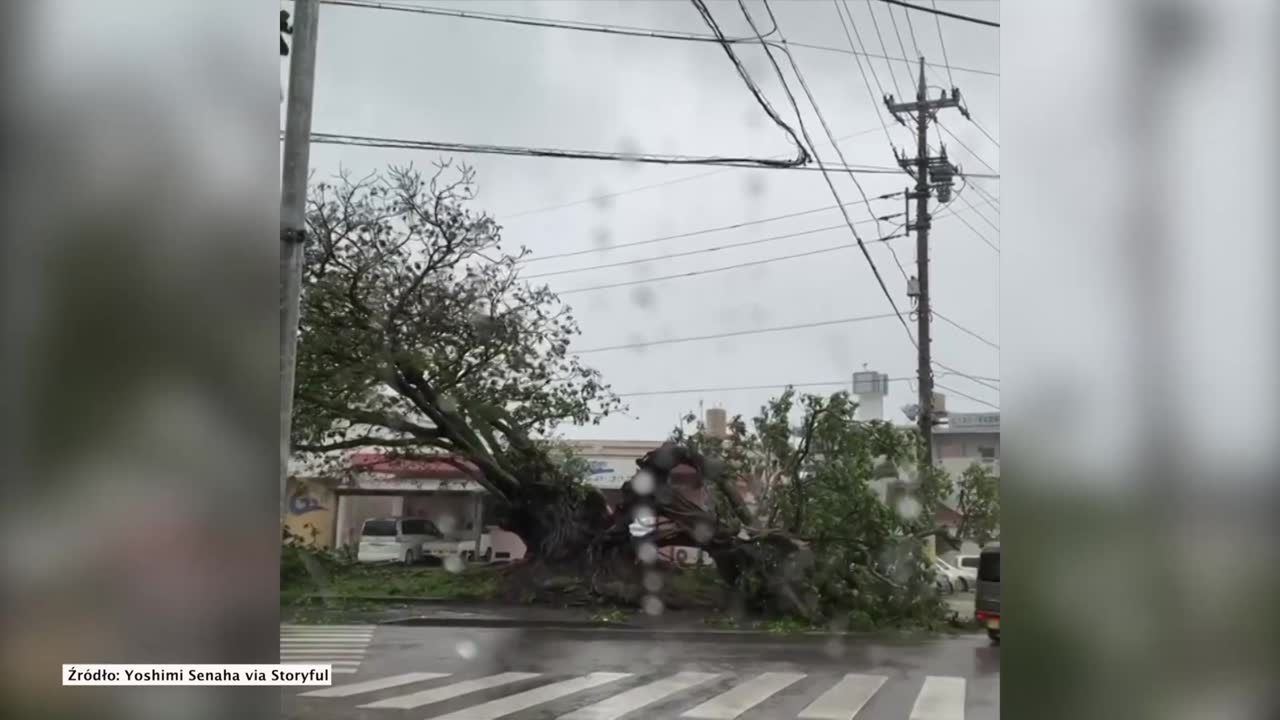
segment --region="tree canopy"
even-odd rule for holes
[[[547,287],[523,282],[517,273],[528,250],[504,251],[500,226],[489,216],[466,207],[476,194],[473,170],[441,162],[429,176],[411,167],[392,167],[385,173],[354,180],[349,174],[313,186],[308,203],[308,242],[300,320],[294,441],[296,449],[315,452],[354,447],[388,448],[408,458],[421,451],[465,458],[480,469],[475,478],[501,501],[513,501],[529,479],[543,479],[550,467],[530,467],[547,459],[538,446],[559,423],[594,424],[621,405],[598,374],[569,353],[570,338],[580,333],[572,313]]]

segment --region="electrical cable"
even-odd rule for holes
[[[526,264],[553,259],[577,256],[600,252],[605,252],[650,244],[675,239],[680,239],[767,223],[779,220],[794,218],[834,209],[834,205],[811,209],[708,228],[613,245],[607,247],[587,249],[535,256],[521,260],[519,264]],[[883,195],[872,198],[872,201],[895,197],[903,193],[897,192]],[[861,204],[858,200],[848,204]]]
[[[916,5],[900,0],[879,0],[887,4],[894,5],[907,9],[933,14],[939,16],[997,28],[1000,28],[1000,23],[984,19]]]
[[[970,122],[974,124],[992,143],[999,147],[999,143],[974,117],[969,117]]]
[[[807,155],[786,161],[766,158],[672,155],[653,155],[634,153],[619,153],[589,150],[443,142],[426,140],[411,140],[381,137],[313,132],[310,136],[312,143],[415,150],[536,157],[617,161],[674,165],[713,165],[739,167],[759,167],[776,169],[800,167],[809,160]],[[875,172],[889,172],[888,168],[881,170],[877,168]]]
[[[911,76],[911,63],[907,59],[907,53],[905,45],[896,20],[896,16],[891,6],[888,9],[895,35],[896,35],[901,51],[903,60],[907,67],[908,80]],[[908,81],[909,88],[913,84]],[[907,99],[904,95],[903,100]]]
[[[894,62],[901,62],[901,59],[885,55],[878,55],[870,53],[854,53],[846,48],[836,47],[796,41],[789,41],[788,46],[845,54],[860,54],[870,58],[882,59]],[[1000,72],[990,70],[952,65],[952,69],[956,72],[964,72],[992,77],[1000,77]],[[943,68],[943,65],[926,61],[926,65],[930,67]]]
[[[935,307],[930,310],[934,317],[938,318],[989,346],[995,349],[1000,350],[999,344],[989,340],[981,335],[973,331],[940,313]]]
[[[976,215],[989,225],[998,233],[1001,231],[998,224],[988,218],[982,213],[978,209],[967,197],[961,198],[961,199],[973,212]]]
[[[814,149],[813,157],[819,168],[823,168],[823,177],[856,241],[877,282],[912,344],[916,347],[916,341],[874,261],[845,210],[830,174],[826,170],[820,157]],[[815,113],[829,138],[834,137],[794,58],[785,46],[785,38],[781,32],[768,0],[763,0],[764,6],[783,44],[782,48]],[[786,81],[785,75],[766,42],[761,38],[761,43],[769,60],[775,71],[791,105],[795,112],[800,129],[810,147],[815,147],[804,123],[799,106]],[[753,31],[759,36],[760,32],[744,0],[739,0],[739,6]],[[863,200],[869,202],[865,191],[856,177],[850,174]],[[847,164],[839,145],[832,143],[842,163]],[[702,4],[704,0],[692,0],[697,4]]]
[[[955,88],[955,81],[951,70],[944,37],[939,16],[935,14],[935,21],[945,64],[947,68],[949,84]],[[932,0],[933,9],[937,10],[937,0]]]
[[[701,42],[718,42],[717,38],[710,35],[659,30],[632,26],[574,21],[499,13],[464,11],[418,5],[408,5],[372,0],[320,0],[321,4],[367,9],[386,10],[417,14],[493,22],[534,27],[571,30],[656,39]],[[744,38],[725,38],[730,43],[756,42],[756,37]]]
[[[632,397],[678,395],[702,393],[765,390],[771,390],[784,388],[851,387],[851,379],[840,380],[797,383],[781,383],[760,385],[675,389],[671,390],[641,391],[626,393],[615,393],[620,397]],[[891,382],[902,382],[911,378],[887,378]]]
[[[934,360],[932,364],[945,370],[948,370],[953,375],[964,378],[995,391],[999,392],[999,387],[984,380],[977,376],[962,372],[955,369],[938,361]]]
[[[878,101],[873,92],[861,59],[857,53],[852,55],[856,63],[868,94],[872,100],[872,107],[884,131],[885,136],[891,147],[893,147],[892,137]],[[847,40],[852,50],[857,50],[849,26],[846,22],[838,0],[832,0],[839,18]],[[867,64],[871,66],[872,75],[883,99],[886,94],[873,65],[868,59]],[[860,34],[858,43],[862,45]],[[853,28],[856,32],[856,23]]]
[[[942,384],[934,382],[934,386],[937,387],[974,402],[996,410],[1000,410],[999,406],[989,402]]]
[[[893,313],[882,314],[794,324],[693,336],[627,343],[618,345],[597,347],[572,352],[578,355],[620,350],[633,349],[664,345],[679,344],[736,337],[809,329],[895,318]]]
[[[796,145],[799,153],[793,165],[805,165],[810,157],[808,150],[795,133],[776,112],[752,79],[723,32],[719,27],[703,0],[692,0],[695,7],[718,40],[719,44],[729,58],[735,69],[759,105],[763,108],[774,123],[784,130]],[[752,29],[762,44],[766,40],[753,25]],[[836,144],[835,137],[831,136],[832,143]],[[776,23],[772,32],[777,32]]]
[[[864,244],[860,241],[798,253],[706,269],[653,277],[557,291],[560,296],[579,293],[639,285],[655,282],[692,277],[769,264],[776,262],[831,253],[855,247],[864,248]],[[869,242],[885,242],[906,236],[902,234],[892,234],[875,239]]]
[[[631,193],[644,191],[704,178],[715,175],[729,172],[734,168],[721,168],[688,176],[613,192],[607,193],[549,206],[522,211],[512,214],[504,214],[504,222],[521,217],[549,212],[592,202],[597,202],[614,198]],[[837,141],[843,141],[875,132],[878,128],[874,127],[839,137]]]
[[[977,229],[962,216],[957,213],[951,215],[959,220],[981,240],[996,253],[1000,255],[1000,248],[989,239],[982,232]]]
[[[902,96],[901,88],[898,83],[897,76],[894,72],[893,65],[889,60],[887,50],[871,0],[866,0],[875,30],[882,49],[882,57],[884,57],[891,81],[898,96]],[[862,41],[860,36],[857,32],[857,24],[854,19],[852,11],[848,4],[847,0],[841,0],[845,10],[849,17],[849,21],[865,52],[868,48],[867,44]],[[882,97],[886,94],[881,87]],[[870,65],[870,56],[867,61]],[[853,55],[857,57],[857,52]],[[856,48],[850,49],[856,51]]]
[[[914,24],[911,15],[904,10],[904,16],[907,22],[909,30],[909,35],[913,42],[913,48],[915,51],[915,57],[920,58],[924,56],[920,48],[914,28]]]
[[[992,171],[998,173],[997,169],[987,162],[975,151],[971,148],[957,135],[939,121],[936,121],[936,124],[954,140],[965,150],[980,163]]]

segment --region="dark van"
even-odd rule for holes
[[[988,635],[993,642],[998,644],[1000,639],[1000,616],[1001,612],[1000,575],[1001,554],[1000,545],[996,543],[985,548],[980,552],[975,597],[975,619],[986,626]]]

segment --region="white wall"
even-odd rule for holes
[[[385,517],[401,514],[403,506],[403,498],[396,496],[373,496],[339,495],[335,543],[335,547],[340,548],[350,543],[358,543],[360,529],[365,519],[376,517]]]

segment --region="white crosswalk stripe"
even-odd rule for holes
[[[303,696],[314,697],[346,697],[380,690],[421,681],[436,679],[449,676],[448,673],[417,672],[343,685],[302,693]]]
[[[525,680],[539,677],[539,673],[525,673],[511,672],[459,682],[406,695],[389,698],[360,706],[362,708],[372,708],[411,709],[480,691],[490,689]]]
[[[558,720],[615,720],[625,714],[655,703],[673,695],[705,683],[717,678],[720,674],[708,673],[683,672],[628,691],[562,716]]]
[[[766,700],[779,691],[804,678],[806,674],[798,673],[765,673],[740,684],[728,691],[684,713],[681,717],[694,718],[700,720],[732,720],[748,710]]]
[[[798,720],[852,720],[862,708],[887,680],[886,676],[870,675],[848,674],[834,686],[820,696],[797,716]]]
[[[448,714],[434,720],[492,720],[561,698],[628,677],[630,673],[618,673],[598,672],[545,686]]]
[[[966,682],[963,678],[953,677],[937,677],[931,676],[926,678],[910,714],[909,720],[963,720]]]
[[[361,711],[406,711],[473,695],[481,695],[462,708],[455,704],[421,720],[496,720],[556,701],[572,703],[571,696],[634,676],[628,673],[602,672],[541,680],[544,684],[517,692],[516,684],[539,680],[545,675],[533,672],[510,672],[467,678],[444,672],[410,672],[298,693],[303,698],[332,700],[376,693],[381,696],[357,706]],[[734,720],[748,713],[784,720],[784,714],[769,702],[808,676],[804,673],[769,672],[754,676],[737,676],[734,686],[707,699],[710,692],[702,686],[733,674],[698,672],[680,672],[652,677],[648,681],[579,707],[566,706],[556,720],[620,720],[625,717],[658,718],[644,710],[665,702],[669,708],[662,716],[701,720]],[[804,687],[807,704],[792,717],[796,720],[873,720],[863,711],[892,678],[884,675],[850,673],[821,681],[816,677]],[[908,710],[905,695],[897,694],[903,705],[892,715],[883,715],[877,706],[875,720],[965,720],[967,679],[958,677],[926,676],[913,697],[913,703]],[[892,680],[897,685],[914,684],[920,680],[900,677]],[[794,689],[789,695],[799,705]],[[374,717],[372,712],[359,716]]]
[[[367,647],[373,640],[375,629],[371,626],[314,626],[282,625],[280,631],[280,663],[331,664],[335,675],[352,674],[357,672],[365,656]]]

